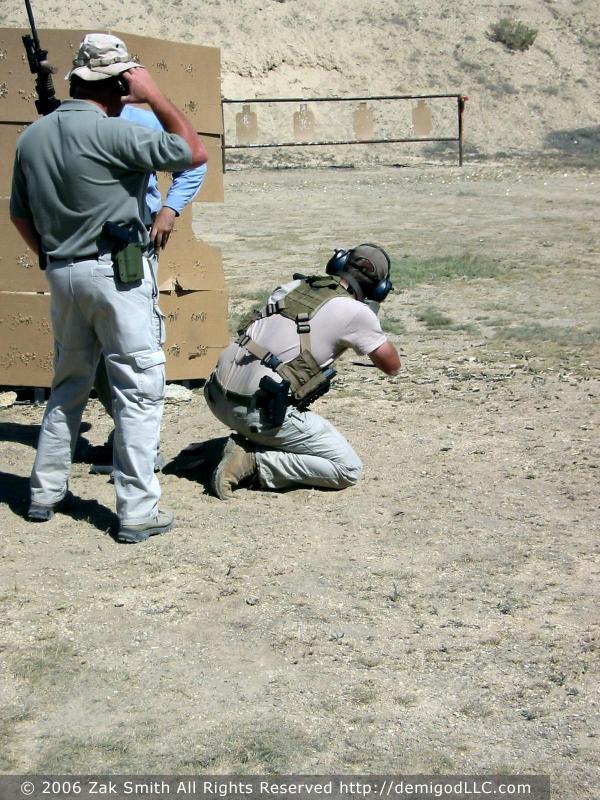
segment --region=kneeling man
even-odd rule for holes
[[[213,415],[236,433],[230,437],[221,460],[213,476],[213,490],[220,499],[228,500],[240,482],[253,479],[261,489],[279,489],[296,485],[341,489],[354,485],[362,477],[362,463],[352,447],[330,422],[307,408],[311,403],[326,392],[335,373],[332,364],[349,347],[360,355],[368,355],[374,365],[387,374],[395,375],[401,367],[398,353],[382,331],[378,318],[369,303],[382,303],[392,288],[389,257],[383,249],[373,244],[364,244],[347,251],[337,251],[327,264],[326,275],[309,277],[296,275],[293,281],[277,288],[270,297],[265,308],[242,323],[238,339],[223,352],[205,387],[205,396]]]

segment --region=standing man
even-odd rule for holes
[[[395,375],[401,367],[397,351],[384,334],[375,313],[367,302],[381,303],[392,289],[389,257],[381,247],[364,244],[347,251],[337,251],[328,263],[325,276],[295,276],[295,280],[276,289],[270,297],[264,310],[242,324],[239,339],[223,352],[205,388],[205,396],[213,415],[239,435],[230,437],[213,478],[213,492],[222,500],[230,499],[235,488],[243,481],[253,480],[261,489],[278,489],[302,485],[342,490],[355,484],[362,477],[362,463],[351,446],[329,421],[307,409],[312,402],[327,391],[334,372],[331,365],[346,349],[351,348],[360,355],[368,355],[374,365],[388,375]]]
[[[145,199],[145,222],[149,232],[151,248],[148,253],[155,276],[158,277],[158,259],[160,250],[165,248],[173,230],[175,220],[187,205],[193,201],[202,186],[207,171],[206,164],[184,171],[173,172],[172,181],[163,204],[156,173],[152,172],[149,176]],[[94,461],[90,471],[96,474],[110,474],[113,470],[113,429],[105,444],[90,449],[89,457]],[[104,359],[101,355],[93,385],[99,400],[109,416],[113,417],[112,393]],[[163,128],[155,114],[150,111],[131,105],[124,105],[119,118],[162,132]],[[158,449],[155,458],[155,470],[160,471],[165,461]]]
[[[104,355],[113,392],[115,425],[114,478],[119,522],[118,541],[137,542],[171,529],[174,514],[158,507],[160,487],[153,469],[164,399],[164,354],[161,348],[161,321],[156,308],[156,283],[148,256],[149,235],[144,223],[147,174],[157,170],[184,170],[207,162],[205,147],[185,115],[166,98],[144,67],[132,61],[122,40],[108,34],[87,34],[69,73],[71,100],[65,101],[56,111],[32,124],[18,139],[11,198],[11,219],[28,245],[46,256],[55,347],[55,369],[52,390],[43,419],[31,481],[30,521],[47,521],[67,496],[72,453],[100,354]],[[162,124],[165,133],[117,120],[124,103],[147,103]]]

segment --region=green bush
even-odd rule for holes
[[[452,324],[453,320],[438,309],[433,306],[428,306],[416,312],[416,318],[425,324],[428,329],[439,329],[447,327]]]
[[[521,22],[506,17],[491,25],[488,35],[491,40],[500,42],[505,45],[508,49],[522,51],[526,50],[532,45],[536,38],[538,31]]]

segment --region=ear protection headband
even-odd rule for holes
[[[364,243],[370,246],[375,247],[384,254],[387,261],[387,268],[388,272],[387,276],[375,284],[370,284],[366,281],[360,281],[360,293],[367,299],[380,303],[384,301],[393,288],[390,278],[391,261],[388,255],[381,247],[368,243]],[[329,260],[326,266],[326,273],[330,275],[338,275],[343,274],[350,284],[356,291],[358,281],[354,279],[347,272],[349,261],[353,251],[336,249],[333,256]],[[360,271],[358,267],[354,268]]]

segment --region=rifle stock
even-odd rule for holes
[[[39,114],[45,116],[51,113],[60,106],[60,100],[56,97],[52,77],[53,69],[48,61],[48,52],[42,49],[38,36],[30,0],[24,0],[31,30],[31,35],[26,35],[22,37],[31,73],[36,75],[35,87],[37,95],[35,105]],[[46,270],[46,258],[38,234],[38,262],[41,270]]]
[[[38,113],[45,116],[58,108],[61,102],[56,97],[52,77],[53,69],[48,62],[48,52],[42,49],[38,36],[30,0],[24,0],[31,30],[31,35],[26,35],[22,37],[31,73],[36,75],[35,85],[37,96],[35,103]]]

